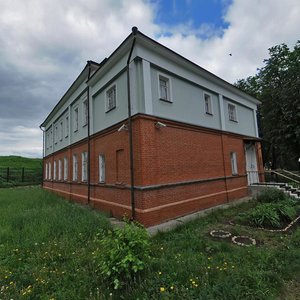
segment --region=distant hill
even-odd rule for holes
[[[0,168],[8,168],[6,167],[15,168],[27,168],[34,169],[41,168],[42,164],[42,159],[38,158],[29,158],[18,156],[0,156]]]

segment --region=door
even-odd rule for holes
[[[246,162],[246,169],[248,181],[248,185],[249,185],[260,182],[259,181],[258,171],[257,164],[256,151],[255,144],[251,143],[247,143],[245,144]]]

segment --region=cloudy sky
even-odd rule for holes
[[[255,74],[257,69],[263,66],[263,61],[268,55],[268,48],[277,44],[286,43],[292,48],[300,37],[300,0],[142,0],[0,0],[0,155],[20,155],[32,157],[42,157],[42,136],[39,126],[83,68],[87,60],[99,61],[108,56],[126,37],[131,31],[131,27],[135,25],[144,33],[224,79],[232,83],[239,79]]]

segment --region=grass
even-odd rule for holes
[[[6,167],[15,168],[20,168],[37,169],[41,168],[42,164],[42,159],[38,158],[28,158],[19,156],[15,156],[11,155],[12,156],[0,156],[0,168],[8,168]]]
[[[230,226],[227,221],[239,213],[255,207],[254,201],[227,210],[214,212],[208,216],[184,225],[169,233],[162,233],[151,239],[152,261],[140,280],[129,283],[126,290],[114,291],[101,276],[94,262],[93,254],[100,244],[95,241],[107,234],[108,222],[104,216],[96,212],[65,201],[38,188],[0,190],[0,299],[153,299],[297,299],[299,290],[300,264],[300,227],[287,234],[266,232],[261,230],[242,226]],[[208,233],[214,229],[227,230],[236,235],[247,235],[255,238],[259,245],[255,247],[241,247],[220,239],[212,239]]]

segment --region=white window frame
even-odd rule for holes
[[[67,138],[69,134],[69,116],[67,115],[65,119],[65,123],[66,121],[65,126],[65,138]]]
[[[83,127],[87,125],[88,123],[88,99],[86,97],[83,99],[82,106],[82,123],[83,125],[82,124]]]
[[[172,97],[172,82],[170,77],[162,73],[158,73],[158,88],[159,100],[172,103],[173,102]],[[161,88],[161,80],[162,80],[166,81],[166,85],[167,97],[165,97],[162,95]]]
[[[62,180],[62,161],[60,158],[58,161],[58,180]]]
[[[63,120],[61,120],[60,123],[60,141],[64,140],[63,139]]]
[[[66,156],[64,159],[64,173],[63,177],[64,181],[67,181],[68,179],[68,159]]]
[[[203,93],[204,95],[204,105],[205,113],[208,115],[212,116],[213,114],[213,108],[212,95],[209,93],[205,92]]]
[[[57,165],[56,160],[54,160],[53,173],[53,180],[56,180],[57,178],[56,174],[57,175],[56,173],[58,172],[56,172],[57,170]]]
[[[238,175],[237,159],[237,153],[235,152],[231,152],[230,155],[231,165],[232,175]]]
[[[46,181],[48,178],[48,163],[46,163],[45,166],[45,176],[44,174]]]
[[[85,182],[87,181],[88,169],[88,152],[84,151],[86,152],[82,152],[81,163],[81,169],[82,181]]]
[[[73,177],[73,181],[77,181],[78,179],[78,161],[77,154],[73,154],[73,158],[72,160],[73,166],[72,170],[73,174],[72,179]]]
[[[52,128],[51,129],[49,133],[50,135],[49,143],[50,142],[49,148],[52,148],[53,141]]]
[[[74,132],[77,132],[79,128],[79,107],[77,106],[75,107],[74,108],[74,123],[73,121],[74,128]]]
[[[48,179],[51,180],[52,178],[52,172],[51,174],[52,169],[51,171],[52,166],[51,162],[49,162],[49,166],[48,170],[49,172]]]
[[[237,113],[237,107],[236,105],[232,103],[228,103],[227,105],[228,115],[229,120],[233,122],[238,122]],[[231,108],[233,109],[231,114]]]
[[[99,154],[99,182],[101,183],[105,183],[106,176],[105,159],[105,155],[103,154]]]
[[[56,145],[58,141],[58,125],[56,124],[54,128],[54,141]]]
[[[109,112],[117,107],[117,87],[116,83],[114,83],[105,90],[105,112]],[[114,101],[115,100],[114,106],[110,107],[109,104],[109,92],[112,90],[116,91],[114,93],[115,97]]]

